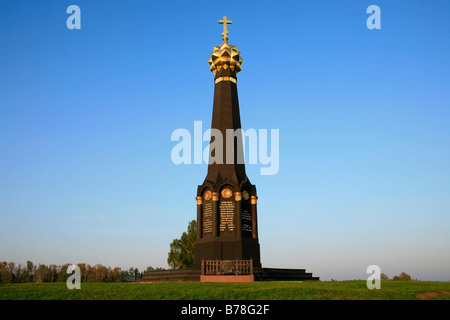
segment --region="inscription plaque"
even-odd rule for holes
[[[234,213],[235,205],[234,201],[224,200],[223,199],[220,203],[220,230],[221,232],[226,231],[233,231],[235,230],[234,217]]]
[[[250,198],[250,197],[247,191],[247,196],[245,197],[246,199],[242,201],[242,210],[241,214],[242,222],[241,227],[242,235],[248,237],[252,237],[252,233],[253,229],[252,224],[253,226],[252,220]]]
[[[242,231],[245,232],[252,232],[252,222],[251,213],[247,212],[247,210],[244,210],[242,213]]]
[[[213,232],[212,231],[212,225],[213,227],[212,220],[212,203],[210,202],[205,202],[203,208],[203,232],[204,234]]]

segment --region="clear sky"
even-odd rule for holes
[[[214,82],[207,62],[214,46],[221,43],[222,26],[217,22],[225,15],[234,22],[229,28],[229,42],[238,46],[244,60],[243,70],[237,77],[243,129],[280,129],[280,165],[278,175],[260,176],[261,164],[247,165],[247,174],[258,191],[258,220],[263,267],[305,268],[322,279],[367,279],[366,267],[375,263],[390,277],[404,271],[421,280],[450,281],[450,9],[450,1],[387,0],[273,1],[95,1],[79,0],[37,1],[3,0],[0,4],[0,260],[51,264],[84,263],[123,267],[166,267],[170,242],[186,230],[189,221],[196,218],[195,192],[206,176],[207,165],[173,165],[171,133],[178,128],[193,130],[194,121],[201,120],[206,130],[211,123]],[[366,28],[367,6],[374,4],[381,8],[381,31]],[[81,8],[81,30],[68,30],[66,8],[73,3]]]

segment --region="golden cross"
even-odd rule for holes
[[[227,17],[225,16],[224,15],[223,20],[219,20],[219,24],[223,24],[223,30],[224,30],[222,34],[224,43],[227,43],[228,38],[227,37],[228,32],[227,28],[227,24],[232,24],[232,22],[231,20],[227,20]]]

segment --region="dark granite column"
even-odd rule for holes
[[[213,231],[213,235],[214,237],[218,237],[219,235],[220,226],[219,215],[219,197],[217,192],[213,192],[212,195],[212,217]]]
[[[199,241],[203,236],[203,226],[202,211],[203,207],[202,202],[202,197],[198,196],[197,198],[196,196],[197,210],[197,241]]]
[[[255,268],[260,266],[260,253],[258,237],[256,230],[256,205],[251,207],[247,203],[245,209],[252,218],[252,231],[247,227],[248,231],[242,232],[242,215],[243,205],[242,192],[246,190],[256,197],[256,187],[252,185],[246,174],[245,165],[243,158],[244,150],[241,136],[237,130],[241,129],[241,123],[237,84],[237,75],[241,70],[242,59],[236,46],[224,41],[222,45],[214,47],[209,63],[210,69],[214,74],[214,92],[211,128],[220,131],[222,138],[222,150],[215,150],[210,152],[207,174],[202,184],[197,187],[197,196],[202,196],[208,190],[212,192],[212,234],[204,234],[200,237],[195,249],[195,265],[200,267],[202,259],[209,260],[218,259],[227,260],[231,259],[244,260],[253,258]],[[233,223],[230,222],[229,200],[233,200],[234,210]],[[233,139],[227,139],[227,133],[234,133]],[[217,159],[219,152],[222,151],[222,159]],[[213,143],[215,138],[212,133],[210,142]],[[222,231],[220,231],[221,217],[223,220]],[[247,222],[250,217],[246,216]],[[214,144],[215,148],[220,146]]]
[[[235,192],[235,209],[236,229],[236,235],[239,240],[243,239],[242,238],[242,197],[241,192]]]
[[[251,196],[251,207],[252,225],[252,238],[256,239],[258,238],[257,225],[257,196]]]

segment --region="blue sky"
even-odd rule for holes
[[[207,165],[173,165],[170,156],[175,143],[169,139],[176,128],[193,129],[194,121],[203,120],[204,129],[210,127],[214,85],[207,61],[214,46],[221,43],[222,26],[216,22],[225,15],[234,22],[228,27],[230,43],[238,46],[244,60],[243,70],[237,77],[243,129],[280,129],[280,170],[275,176],[261,176],[260,165],[247,165],[247,174],[258,190],[258,217],[262,264],[266,267],[304,268],[323,279],[366,279],[366,267],[374,263],[391,277],[404,271],[421,280],[450,281],[450,59],[449,1],[349,1],[230,1],[224,2],[200,1],[10,1],[0,3],[0,260],[54,264],[81,262],[126,267],[166,266],[169,243],[186,229],[188,222],[196,217],[195,192],[206,176]],[[381,7],[381,30],[368,30],[366,8],[373,3]],[[81,8],[81,30],[66,29],[67,8],[74,3]]]

